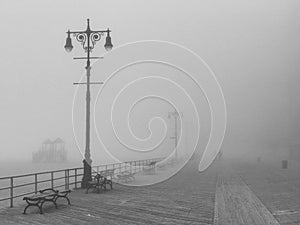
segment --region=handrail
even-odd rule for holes
[[[82,182],[77,178],[83,176],[83,172],[77,172],[84,169],[81,167],[76,167],[72,168],[48,171],[44,171],[36,173],[17,175],[12,176],[0,177],[0,181],[3,182],[4,179],[10,183],[4,187],[0,187],[0,195],[1,197],[1,191],[5,190],[9,190],[9,197],[0,198],[0,202],[10,200],[10,207],[13,207],[14,203],[14,199],[30,194],[37,193],[39,188],[39,184],[44,184],[48,182],[51,188],[57,188],[64,187],[68,189],[72,187],[77,188],[77,184]],[[116,174],[123,172],[130,169],[130,171],[139,172],[136,167],[143,167],[149,163],[149,162],[162,160],[162,158],[155,158],[151,159],[147,159],[116,163],[113,163],[104,165],[92,166],[92,174],[99,173],[99,172],[114,169],[116,172]],[[14,194],[15,190],[18,190],[26,186],[32,186],[31,190],[29,192],[15,193]],[[27,180],[23,181],[23,183],[19,182],[15,184],[15,180],[26,178]],[[27,181],[30,176],[34,181]],[[60,172],[59,177],[54,176],[59,174]],[[64,172],[64,174],[60,173]]]
[[[16,175],[12,176],[0,177],[0,180],[5,179],[10,179],[11,177],[16,178],[31,176],[35,175],[35,174],[39,175],[46,174],[53,172],[55,173],[60,172],[62,172],[66,170],[67,169],[61,169],[57,170],[46,171],[35,173],[26,174]],[[74,168],[70,168],[67,170],[83,169],[82,167],[76,167]]]

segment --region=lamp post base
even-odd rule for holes
[[[91,166],[84,158],[83,162],[84,170],[82,181],[81,184],[81,188],[87,188],[88,182],[91,181],[92,177],[91,176]]]

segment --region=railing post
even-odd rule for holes
[[[130,162],[130,173],[132,173],[132,162]]]
[[[75,168],[75,189],[77,189],[77,168]]]
[[[107,165],[105,165],[105,171],[107,171]]]
[[[51,173],[51,188],[54,189],[54,175],[52,170]]]
[[[142,169],[139,167],[141,167],[140,163],[140,159],[138,162],[139,168],[140,171]]]
[[[10,207],[13,207],[13,184],[14,186],[13,181],[13,177],[11,177],[10,180]]]
[[[65,189],[67,189],[67,170],[65,170]]]
[[[121,173],[121,163],[119,163],[119,173]]]
[[[66,169],[65,172],[65,189],[68,190],[69,188],[69,169]]]
[[[38,185],[38,181],[37,174],[35,174],[35,194],[37,194]]]

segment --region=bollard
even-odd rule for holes
[[[288,167],[288,161],[286,160],[282,160],[282,169],[287,169]]]

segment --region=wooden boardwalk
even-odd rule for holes
[[[282,169],[280,160],[272,162],[250,163],[237,164],[232,168],[237,171],[238,171],[239,175],[247,185],[278,221],[282,225],[300,225],[300,168],[299,161],[289,161],[288,169]]]
[[[242,181],[240,177],[236,175],[233,171],[229,171],[223,170],[219,176],[218,182],[216,190],[215,207],[215,219],[214,221],[215,225],[257,225],[280,225],[278,222],[263,204],[253,193],[246,184]]]
[[[55,225],[72,224],[161,224],[200,224],[205,225],[209,224],[220,225],[300,225],[300,195],[299,190],[300,184],[299,167],[295,169],[282,170],[279,164],[275,166],[264,163],[229,163],[225,161],[216,161],[209,169],[202,173],[196,171],[198,160],[193,160],[179,173],[167,181],[151,186],[135,187],[115,185],[113,190],[104,192],[85,194],[85,190],[78,189],[69,195],[73,205],[69,206],[61,198],[58,203],[59,208],[55,209],[51,203],[45,205],[45,213],[41,216],[36,208],[29,208],[27,216],[22,214],[25,204],[12,208],[0,209],[0,225],[15,224],[51,224]]]
[[[218,179],[216,191],[215,206],[215,214],[214,225],[249,225],[263,225],[268,224],[273,225],[300,225],[300,166],[296,161],[290,164],[288,169],[281,169],[281,161],[277,161],[247,162],[230,162],[225,160],[217,166],[219,166]]]
[[[76,224],[80,225],[87,224],[204,224],[213,224],[214,200],[216,181],[216,168],[213,167],[203,173],[197,173],[197,162],[195,161],[171,179],[156,185],[141,187],[131,187],[115,185],[113,190],[104,192],[85,194],[85,190],[77,190],[70,194],[72,206],[67,206],[63,199],[58,200],[58,210],[50,203],[44,204],[44,215],[39,215],[36,207],[28,208],[28,215],[21,214],[25,204],[12,208],[7,208],[0,211],[0,225],[13,224],[53,224],[57,225],[64,224]]]

